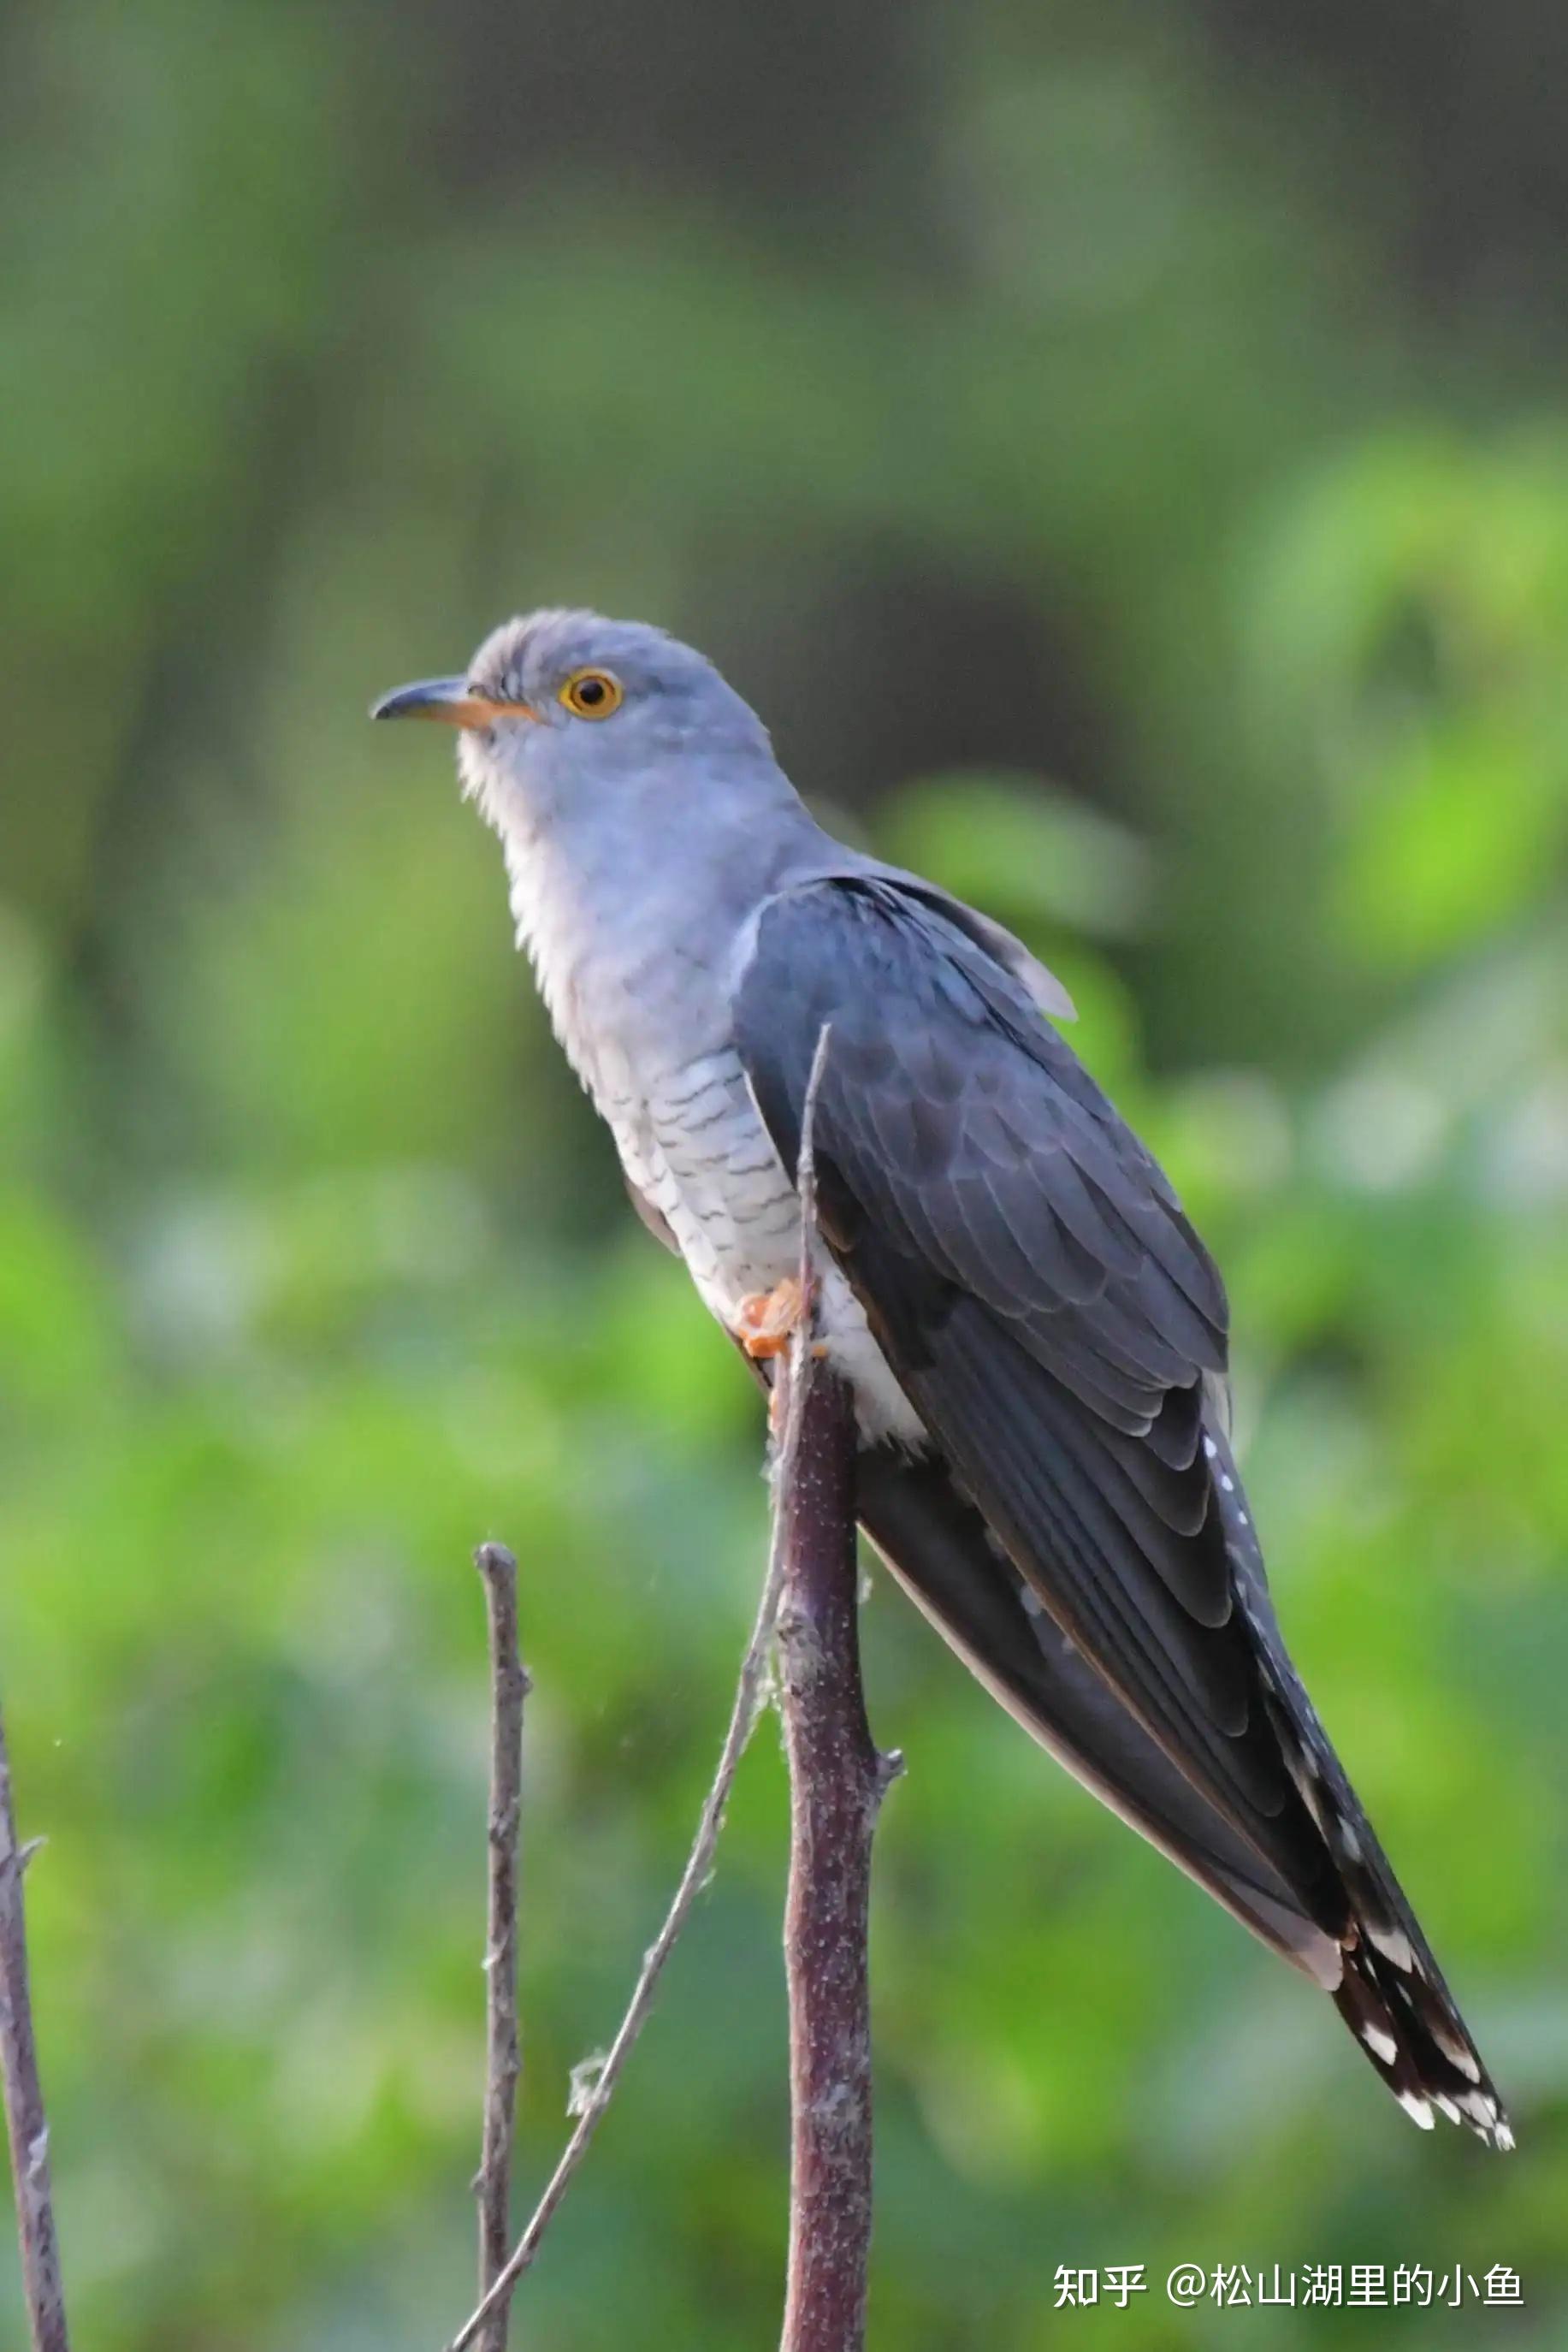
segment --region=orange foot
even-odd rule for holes
[[[786,1277],[768,1292],[751,1295],[742,1300],[736,1318],[736,1332],[747,1354],[754,1360],[768,1360],[783,1354],[800,1318],[802,1305],[801,1285],[797,1277]]]

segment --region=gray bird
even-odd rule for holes
[[[814,1110],[822,1340],[856,1401],[862,1527],[891,1571],[992,1695],[1091,1790],[1332,1998],[1381,2077],[1423,2128],[1437,2110],[1503,2149],[1513,2136],[1468,2031],[1284,1647],[1227,1432],[1227,1304],[1219,1277],[1165,1176],[1050,1024],[1072,1010],[1061,988],[1009,932],[932,884],[841,845],[819,827],[778,765],[762,722],[702,656],[650,626],[547,610],[497,628],[462,676],[409,686],[376,705],[375,717],[441,719],[458,728],[461,782],[503,844],[514,919],[562,1046],[613,1136],[631,1193],[648,1226],[682,1255],[714,1317],[759,1360],[780,1345],[793,1311],[799,1224],[794,1181],[806,1090],[822,1029],[830,1031]]]

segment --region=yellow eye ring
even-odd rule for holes
[[[586,719],[597,720],[608,718],[621,706],[624,692],[619,681],[610,672],[591,667],[573,671],[559,689],[559,701],[574,715]]]

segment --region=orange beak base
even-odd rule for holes
[[[396,689],[373,704],[371,713],[372,719],[413,719],[436,721],[460,728],[485,728],[504,718],[537,719],[537,713],[526,703],[497,700],[474,694],[464,677],[427,679]]]

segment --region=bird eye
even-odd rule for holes
[[[619,708],[622,699],[622,689],[618,680],[608,672],[591,668],[575,671],[561,687],[559,698],[569,710],[584,719],[601,719],[610,716]]]

